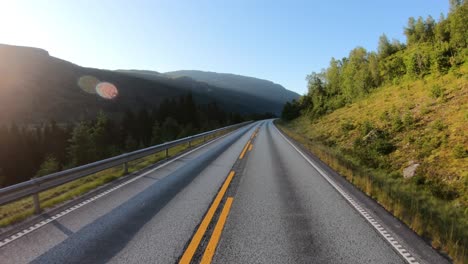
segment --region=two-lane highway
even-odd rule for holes
[[[29,233],[11,237],[0,249],[0,263],[199,263],[406,263],[446,263],[434,250],[430,258],[421,259],[411,253],[412,249],[391,235],[392,231],[385,228],[385,223],[378,223],[349,195],[330,179],[326,179],[316,166],[278,131],[272,120],[257,122],[150,170],[100,196],[72,209],[60,216],[43,216],[56,219]]]

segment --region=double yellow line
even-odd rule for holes
[[[251,143],[252,141],[257,135],[259,131],[259,126],[254,132],[248,141],[241,153],[239,157],[239,159],[243,159],[247,151],[251,151],[253,147],[252,143]]]
[[[202,221],[179,262],[181,264],[189,264],[192,260],[198,248],[200,243],[208,228],[223,198],[227,191],[232,180],[235,175],[235,171],[230,171],[226,179],[205,216]],[[233,197],[227,197],[226,201],[220,215],[204,253],[200,263],[207,264],[211,262],[228,216],[233,202]],[[247,150],[251,151],[252,147],[251,142],[258,132],[258,127],[245,146],[238,159],[243,159]]]

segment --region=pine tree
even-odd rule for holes
[[[93,141],[90,128],[88,124],[84,122],[80,122],[74,127],[71,138],[69,142],[68,152],[70,160],[72,166],[76,166],[85,164],[96,160],[96,150]]]
[[[155,121],[152,128],[152,134],[151,143],[152,145],[156,145],[160,143],[161,143],[162,134],[161,133],[161,128],[158,121]]]
[[[36,177],[39,177],[47,175],[52,173],[57,172],[60,170],[60,165],[57,159],[53,156],[48,156],[43,162],[40,167],[36,174]]]

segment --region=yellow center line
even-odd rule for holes
[[[251,142],[251,140],[249,140],[245,146],[239,157],[239,159],[243,159],[244,156]]]
[[[203,264],[210,264],[216,250],[217,245],[219,241],[230,210],[233,201],[233,197],[228,197],[225,204],[218,221],[214,229],[213,233],[207,246],[201,261],[200,263]]]
[[[250,144],[249,149],[250,152],[253,148],[253,144]]]
[[[206,215],[202,221],[199,227],[179,262],[181,264],[189,264],[191,261],[208,227],[208,226],[212,219],[219,205],[235,174],[235,172],[231,171],[228,176],[208,211]]]
[[[256,130],[252,135],[250,139],[252,140],[256,135]]]

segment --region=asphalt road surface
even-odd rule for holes
[[[211,263],[450,263],[445,258],[435,251],[425,242],[374,202],[279,132],[272,120],[254,123],[148,170],[119,185],[110,185],[105,194],[90,198],[60,214],[44,214],[42,223],[37,223],[40,228],[28,233],[19,228],[18,234],[0,240],[0,263]]]

